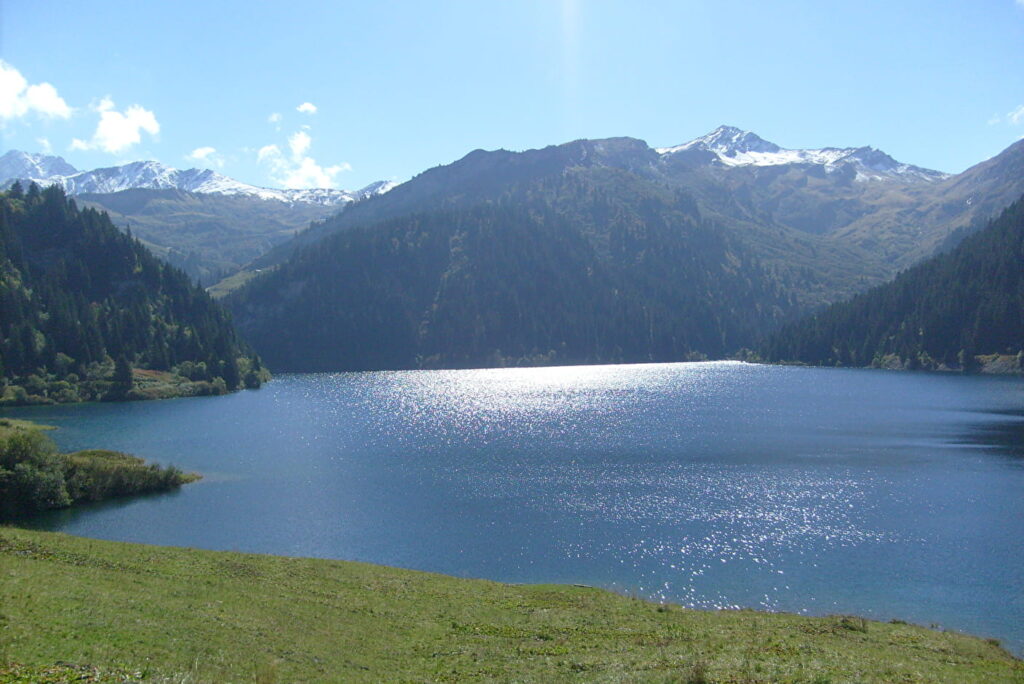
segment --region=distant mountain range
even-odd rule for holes
[[[245,185],[209,170],[178,171],[150,161],[81,173],[59,158],[10,151],[0,159],[0,180],[23,176],[67,188],[80,203],[104,209],[158,253],[207,285],[229,275],[217,288],[222,294],[241,286],[229,302],[244,333],[280,369],[340,369],[645,360],[724,355],[747,346],[802,313],[858,294],[937,252],[951,249],[1024,193],[1024,140],[958,175],[907,164],[869,146],[787,150],[748,131],[724,126],[683,144],[654,148],[635,138],[583,140],[523,152],[474,150],[455,162],[430,169],[399,185],[375,184],[356,192],[333,190],[283,191]]]
[[[246,184],[208,169],[193,168],[181,170],[153,161],[139,161],[117,166],[84,171],[77,170],[60,157],[12,150],[0,157],[0,186],[7,187],[17,179],[24,183],[35,182],[41,186],[58,185],[69,195],[90,194],[110,194],[132,189],[175,190],[195,193],[274,200],[290,204],[301,203],[335,207],[386,192],[397,184],[390,181],[378,181],[355,191],[326,188],[298,189],[273,189]]]
[[[322,188],[287,190],[251,186],[208,169],[177,170],[154,161],[144,161],[80,172],[60,157],[10,150],[0,158],[0,188],[11,186],[15,180],[44,186],[57,185],[82,203],[107,211],[116,225],[130,229],[156,253],[207,286],[232,273],[312,223],[341,210],[348,204],[387,192],[396,184],[390,181],[378,181],[356,191]]]
[[[284,261],[294,251],[344,229],[443,207],[466,207],[497,200],[513,185],[565,173],[569,169],[616,169],[646,182],[679,189],[696,202],[702,216],[747,245],[766,265],[797,275],[799,301],[808,306],[835,301],[878,283],[972,231],[1024,192],[1024,142],[1016,143],[996,157],[955,176],[895,161],[883,152],[868,147],[788,150],[734,127],[723,126],[706,135],[677,146],[656,149],[635,138],[584,140],[522,152],[475,150],[452,164],[429,169],[383,195],[361,202],[278,245],[251,266],[266,269]]]

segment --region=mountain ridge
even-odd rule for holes
[[[519,152],[475,149],[454,162],[425,170],[382,196],[353,205],[274,248],[253,262],[248,270],[275,267],[296,251],[340,230],[393,218],[408,213],[497,200],[509,185],[527,179],[559,174],[576,167],[610,167],[623,169],[650,182],[679,187],[698,202],[703,215],[759,244],[772,261],[785,262],[793,252],[807,255],[805,262],[824,249],[841,271],[856,263],[866,280],[842,274],[840,284],[824,285],[824,294],[807,296],[811,306],[835,300],[883,280],[942,246],[954,234],[999,210],[1024,190],[1024,174],[986,206],[989,213],[979,217],[978,209],[965,203],[919,214],[923,207],[941,204],[940,190],[962,178],[897,161],[886,153],[867,147],[788,151],[751,132],[725,126],[671,148],[653,148],[640,139],[625,137],[575,141]]]
[[[80,171],[59,157],[14,150],[10,150],[0,158],[0,184],[8,186],[16,180],[28,183],[34,182],[41,186],[58,185],[68,194],[109,194],[131,189],[178,190],[203,194],[214,194],[228,196],[245,196],[288,203],[303,203],[327,206],[339,206],[386,192],[396,185],[393,181],[377,181],[357,190],[346,190],[329,188],[282,189],[260,187],[244,183],[209,169],[193,168],[182,170],[154,161],[136,161],[121,165]]]
[[[311,224],[364,199],[384,193],[396,185],[391,181],[378,181],[356,191],[321,188],[282,190],[248,185],[209,169],[178,169],[153,161],[140,161],[82,172],[57,156],[11,150],[0,157],[0,188],[9,187],[18,179],[26,189],[32,182],[42,187],[57,186],[84,205],[107,211],[120,229],[130,228],[155,254],[186,271],[190,277],[209,285],[231,274]]]
[[[267,358],[286,370],[353,370],[529,364],[661,361],[740,354],[791,318],[881,284],[917,260],[955,243],[991,208],[1000,209],[1011,191],[1024,195],[1024,174],[1013,173],[1024,161],[1024,147],[1014,147],[956,177],[915,169],[865,148],[831,148],[813,164],[809,152],[794,161],[779,147],[745,131],[719,129],[685,148],[666,154],[633,137],[583,140],[522,152],[474,150],[452,164],[431,168],[386,194],[363,201],[297,235],[254,262],[248,281],[226,299],[239,326]],[[724,164],[718,156],[784,155],[768,163]],[[876,179],[864,174],[865,163],[882,170]]]

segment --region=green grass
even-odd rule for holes
[[[243,269],[221,280],[207,289],[207,292],[213,297],[217,299],[223,298],[232,292],[240,288],[261,273],[272,269],[259,269],[251,270]]]
[[[653,604],[591,588],[568,586],[517,586],[346,562],[204,551],[109,542],[0,527],[0,664],[0,681],[176,681],[180,682],[405,681],[458,681],[476,679],[531,681],[921,682],[1024,681],[1024,665],[992,642],[959,634],[840,616],[815,618],[747,611],[703,612]]]

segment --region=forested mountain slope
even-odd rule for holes
[[[788,315],[794,307],[779,282],[720,228],[703,220],[693,202],[678,190],[649,184],[618,168],[574,169],[535,181],[509,184],[502,199],[464,208],[458,204],[345,230],[298,252],[278,269],[255,280],[227,300],[243,333],[275,368],[286,370],[343,370],[483,366],[511,364],[667,361],[733,352]]]
[[[154,371],[173,371],[177,390],[186,393],[214,392],[259,385],[262,373],[258,361],[237,338],[227,313],[183,273],[156,258],[136,239],[113,226],[107,215],[92,209],[79,209],[58,187],[22,189],[19,183],[0,197],[0,380],[5,402],[72,401],[106,398],[132,398],[140,389],[132,383],[131,367]]]
[[[601,140],[584,140],[522,152],[476,150],[454,163],[430,169],[385,194],[347,207],[344,211],[317,224],[253,262],[252,269],[274,268],[296,251],[334,233],[423,211],[471,208],[483,202],[496,202],[507,196],[511,187],[552,181],[567,174],[599,176],[613,169],[621,183],[605,187],[607,193],[626,203],[635,187],[650,193],[672,188],[690,205],[696,201],[705,217],[713,217],[719,228],[769,268],[781,272],[796,285],[792,294],[809,307],[855,292],[889,277],[890,269],[870,252],[774,220],[761,210],[751,212],[743,201],[744,193],[724,189],[740,208],[731,214],[703,201],[704,192],[687,173],[679,173],[678,160],[669,165],[671,155],[648,147],[645,142],[627,137]]]
[[[798,313],[857,294],[894,276],[898,268],[969,234],[984,207],[999,207],[1009,189],[1024,185],[1013,172],[1024,156],[1024,148],[1016,144],[996,158],[957,177],[904,164],[872,148],[783,149],[748,132],[725,127],[678,147],[653,149],[636,139],[585,140],[521,153],[476,151],[451,165],[434,168],[382,195],[352,205],[255,261],[262,272],[230,300],[238,322],[257,348],[282,370],[316,370],[617,361],[676,360],[704,354],[719,357],[741,351]],[[943,205],[938,188],[952,193]]]
[[[775,361],[798,361],[818,365],[898,365],[906,367],[944,367],[972,369],[977,355],[1000,354],[1020,354],[1024,349],[1024,197],[1010,206],[984,229],[964,239],[954,250],[934,257],[900,274],[894,281],[783,328],[763,345],[765,358]]]

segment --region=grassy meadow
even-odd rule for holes
[[[881,623],[846,616],[813,617],[745,611],[705,612],[651,603],[593,588],[555,585],[518,586],[347,562],[143,546],[0,526],[0,681],[152,681],[183,682],[401,681],[512,680],[526,682],[567,681],[740,682],[1024,682],[1024,665],[992,641],[900,623]]]

